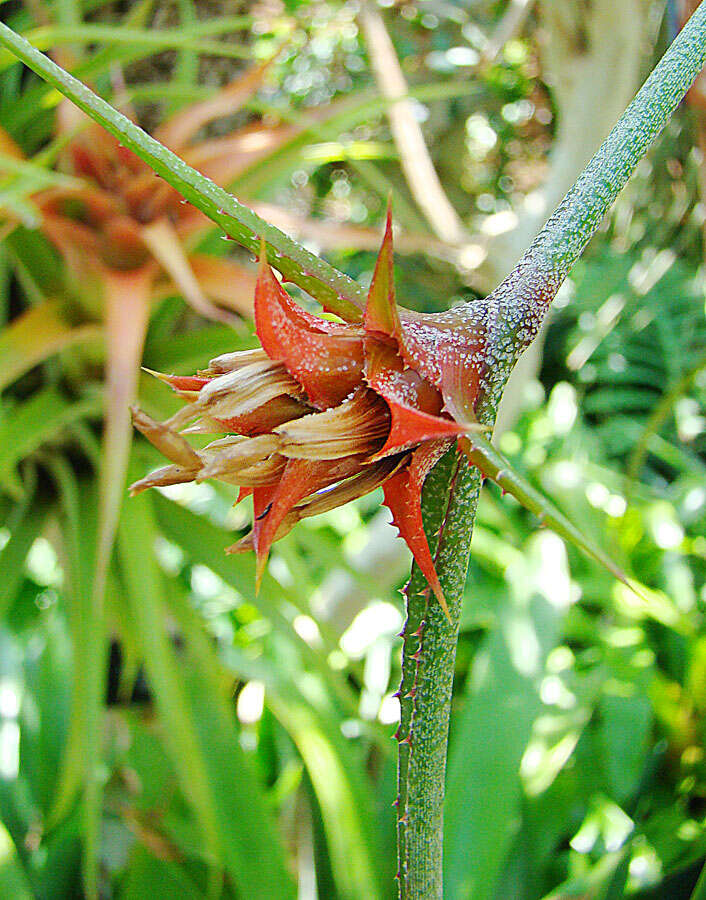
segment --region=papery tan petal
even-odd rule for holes
[[[198,398],[195,402],[179,411],[167,423],[173,428],[180,428],[198,416],[205,414],[214,419],[226,419],[243,415],[251,412],[273,399],[282,395],[298,396],[302,390],[281,364],[266,360],[261,362],[256,362],[212,379],[201,390]]]
[[[190,469],[200,469],[202,465],[201,459],[184,437],[173,430],[166,424],[157,422],[135,406],[132,410],[133,424],[164,456],[181,466]]]
[[[329,511],[361,497],[369,493],[382,485],[409,461],[409,455],[395,458],[387,458],[367,466],[364,470],[348,479],[330,488],[320,491],[298,504],[294,509],[300,518],[310,517]]]
[[[386,404],[370,390],[358,389],[352,397],[335,407],[320,413],[311,414],[277,427],[274,431],[283,438],[280,450],[282,454],[292,458],[317,460],[336,459],[355,454],[369,454],[380,448],[389,430],[389,414]]]
[[[257,487],[275,484],[282,474],[288,460],[278,454],[273,455],[237,472],[238,474],[221,476],[221,480],[243,487]]]
[[[219,355],[211,360],[207,369],[203,370],[201,374],[210,376],[223,374],[234,371],[259,362],[263,363],[267,362],[271,362],[264,350],[260,348],[249,350],[232,352]]]
[[[241,441],[205,454],[206,458],[205,464],[198,477],[199,481],[214,477],[222,477],[226,475],[235,477],[240,470],[245,469],[265,460],[278,450],[282,440],[277,435],[262,435],[257,437],[247,438]]]
[[[220,429],[246,435],[256,435],[273,431],[279,425],[299,418],[312,412],[312,408],[302,402],[287,395],[281,395],[267,402],[248,413],[233,417],[217,419]]]
[[[162,487],[191,482],[195,480],[198,469],[194,468],[187,468],[177,465],[170,465],[156,470],[143,478],[133,483],[129,488],[130,496],[134,496],[145,490],[156,487]]]

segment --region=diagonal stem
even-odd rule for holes
[[[492,295],[499,300],[511,300],[513,309],[520,314],[531,317],[538,306],[544,312],[608,211],[650,146],[663,129],[706,61],[706,3],[702,3],[664,55],[606,139],[513,270]]]
[[[58,65],[3,23],[0,23],[0,45],[8,49],[23,62],[149,164],[153,170],[223,229],[225,233],[251,251],[258,253],[262,236],[266,240],[269,261],[289,280],[303,288],[330,309],[345,318],[359,321],[365,297],[362,288],[346,275],[306,250],[282,232],[266,222],[224,190],[195,170]]]

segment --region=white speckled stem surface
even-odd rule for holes
[[[436,546],[436,567],[450,608],[453,626],[446,620],[438,604],[430,597],[420,572],[415,567],[407,592],[407,620],[404,633],[399,740],[398,807],[399,893],[401,900],[443,900],[443,809],[448,731],[458,629],[472,532],[480,485],[480,474],[457,460],[452,451],[428,477],[424,492],[424,518],[431,547]],[[683,97],[706,60],[706,0],[679,35],[590,163],[508,278],[487,299],[497,301],[496,331],[488,337],[503,349],[502,360],[488,376],[490,384],[477,413],[481,422],[493,424],[499,398],[516,358],[536,334],[549,304],[620,191]],[[514,352],[508,353],[508,337],[514,344]]]

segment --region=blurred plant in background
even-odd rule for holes
[[[251,560],[223,555],[224,530],[244,534],[248,520],[226,485],[178,485],[116,507],[116,548],[106,559],[104,617],[95,601],[100,453],[108,348],[100,292],[73,263],[91,224],[73,198],[97,198],[95,165],[76,164],[76,147],[124,158],[112,140],[67,124],[58,96],[4,52],[0,54],[0,386],[1,569],[0,600],[0,886],[7,897],[158,896],[375,898],[395,895],[394,743],[402,585],[409,562],[373,497],[306,522],[276,545],[257,599]],[[692,103],[680,111],[563,290],[534,378],[521,377],[500,440],[500,448],[589,533],[608,535],[621,564],[649,587],[642,601],[546,531],[536,534],[534,518],[492,487],[481,501],[458,654],[447,806],[446,880],[449,898],[689,897],[706,854],[705,659],[706,556],[703,153],[697,138],[700,112]],[[407,2],[380,9],[347,2],[242,4],[184,0],[117,4],[64,2],[0,4],[2,18],[165,139],[170,123],[187,121],[197,168],[219,158],[215,178],[368,287],[386,198],[391,193],[398,223],[397,293],[404,305],[431,312],[477,295],[498,282],[596,147],[671,34],[664,2]],[[220,353],[255,346],[251,323],[209,321],[192,305],[194,282],[219,305],[249,298],[250,259],[201,221],[197,231],[170,238],[168,259],[190,259],[195,280],[160,276],[151,289],[142,361],[149,368],[186,375]],[[439,175],[435,189],[448,206],[419,203],[430,184],[410,177],[402,136],[412,134]],[[178,405],[147,376],[138,383],[139,403],[162,419]],[[259,66],[267,66],[235,111],[215,101]],[[159,465],[158,454],[138,440],[127,465],[132,479]],[[63,241],[41,226],[61,195]],[[213,294],[197,260],[229,280]],[[136,171],[120,189],[139,189]]]

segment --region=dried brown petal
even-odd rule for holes
[[[170,465],[156,470],[143,478],[133,483],[129,489],[130,495],[134,496],[149,488],[162,487],[190,482],[194,481],[199,469],[191,468],[191,469],[176,465]]]
[[[276,435],[269,434],[240,440],[227,446],[216,449],[207,454],[203,469],[199,473],[198,480],[202,481],[208,478],[219,478],[227,475],[235,478],[239,472],[265,460],[278,450],[282,440]]]
[[[179,465],[189,469],[200,469],[202,464],[201,459],[189,444],[184,437],[171,429],[167,423],[159,423],[134,406],[132,413],[134,426],[166,457]]]
[[[280,451],[283,455],[293,458],[320,460],[343,458],[352,455],[373,453],[381,446],[389,430],[389,414],[386,404],[370,390],[358,389],[351,397],[339,405],[323,412],[311,414],[277,427],[274,431],[283,438]]]

